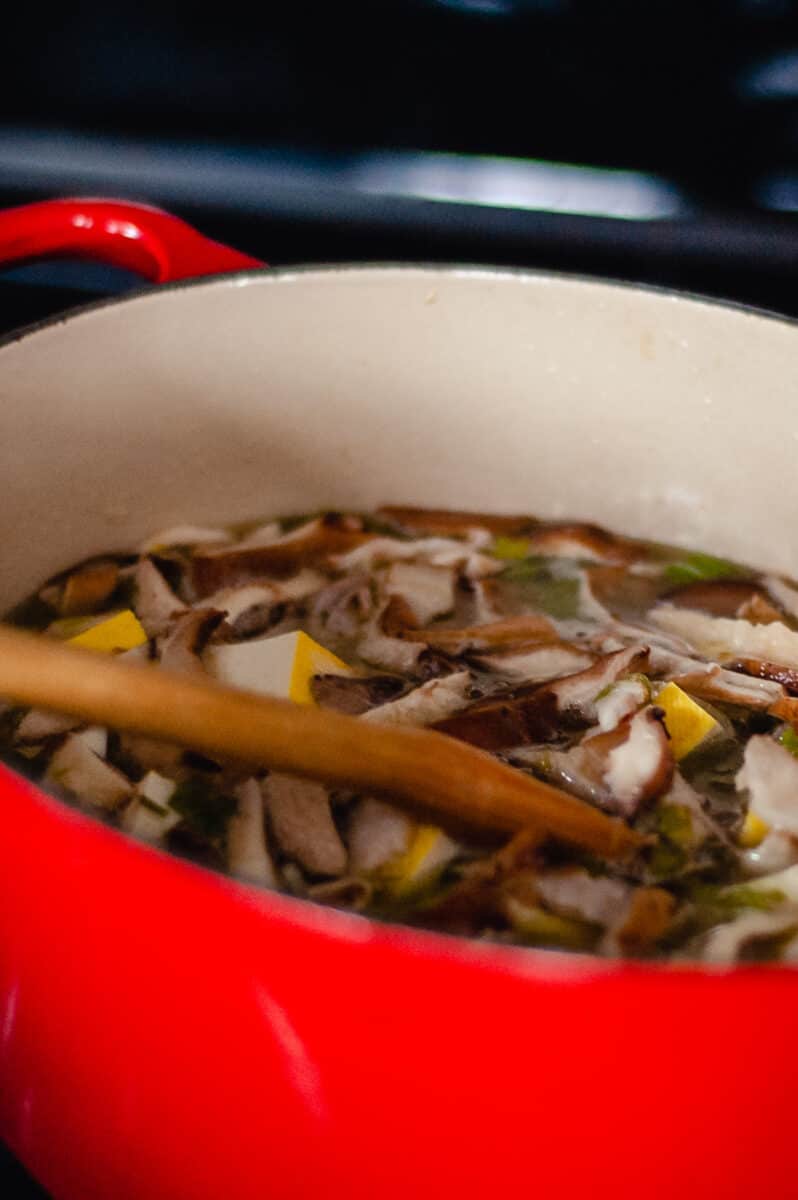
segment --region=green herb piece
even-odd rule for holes
[[[220,839],[224,836],[229,820],[236,810],[237,803],[234,797],[224,794],[209,780],[194,777],[178,785],[170,799],[170,807],[180,814],[193,832],[212,840]]]
[[[545,560],[540,556],[532,555],[511,562],[501,575],[501,579],[510,582],[525,583],[531,580],[535,580],[548,574]]]
[[[694,838],[692,815],[688,807],[676,804],[662,804],[657,813],[657,831],[677,847],[686,850],[692,846]]]
[[[599,931],[597,926],[575,919],[563,917],[538,907],[527,906],[511,899],[507,906],[510,919],[515,932],[534,945],[562,947],[575,950],[591,948],[595,943]]]
[[[499,536],[495,540],[490,552],[499,559],[514,560],[523,560],[528,558],[529,544],[528,539],[521,539],[504,536]]]
[[[791,725],[785,725],[779,735],[778,740],[782,746],[790,752],[794,756],[798,757],[798,735]]]
[[[658,880],[665,880],[680,873],[688,863],[688,855],[684,849],[668,840],[663,838],[653,848],[649,857],[649,867],[654,878]]]
[[[728,920],[747,908],[769,913],[785,902],[786,896],[781,890],[773,888],[767,889],[744,884],[725,886],[701,883],[694,886],[690,893],[690,898],[695,904],[712,912],[716,920]]]
[[[557,619],[573,619],[579,615],[579,581],[575,578],[554,577],[549,571],[544,561],[539,558],[531,557],[511,564],[502,574],[501,579],[521,585],[524,601],[531,608],[545,613]]]
[[[733,562],[702,553],[696,552],[686,554],[677,561],[670,564],[665,568],[664,578],[674,584],[685,584],[698,581],[708,581],[726,578],[738,578],[750,576],[751,572]]]

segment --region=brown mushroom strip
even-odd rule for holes
[[[91,747],[85,734],[69,734],[64,742],[51,759],[46,776],[46,781],[65,789],[85,805],[111,810],[117,809],[132,793],[132,784],[121,772],[104,761]]]
[[[675,607],[699,610],[715,616],[731,618],[738,616],[738,610],[755,599],[764,600],[762,589],[752,581],[728,579],[690,582],[666,593],[666,600]],[[779,613],[776,619],[782,619]]]
[[[715,666],[709,665],[707,670],[697,670],[681,674],[677,673],[671,676],[672,681],[689,694],[703,700],[723,702],[761,710],[768,710],[784,698],[783,688],[775,682],[751,677]]]
[[[673,776],[674,762],[665,728],[656,710],[648,707],[621,722],[615,729],[583,738],[581,743],[567,751],[517,750],[513,755],[513,762],[527,763],[545,771],[550,780],[581,798],[628,819],[634,816],[641,805],[668,791]]]
[[[597,565],[585,569],[584,575],[586,587],[595,602],[604,608],[591,610],[586,608],[584,596],[581,604],[586,616],[599,620],[618,614],[645,611],[651,608],[657,600],[660,584],[656,578],[630,574],[625,566]]]
[[[644,547],[630,540],[618,537],[595,525],[578,523],[557,523],[537,530],[530,536],[530,547],[533,552],[548,556],[565,557],[612,564],[626,564],[643,555]]]
[[[658,627],[685,639],[701,654],[707,658],[722,661],[744,657],[751,657],[778,662],[790,667],[798,667],[798,633],[779,622],[758,626],[744,620],[713,617],[691,609],[678,609],[670,604],[663,604],[649,612],[648,619]]]
[[[768,680],[779,684],[788,692],[794,695],[798,695],[798,669],[782,666],[778,664],[750,658],[744,658],[729,664],[728,669],[735,672],[740,672],[759,679]]]
[[[754,624],[767,624],[784,620],[784,614],[778,609],[765,597],[757,593],[741,605],[735,615]]]
[[[175,593],[151,559],[146,557],[138,560],[133,571],[134,607],[136,614],[149,638],[164,635],[175,618],[187,611],[187,606]]]
[[[501,677],[532,682],[542,682],[577,672],[591,666],[596,659],[566,642],[554,642],[546,645],[514,649],[506,649],[489,654],[475,655],[473,661],[481,667]]]
[[[371,709],[363,714],[363,719],[383,724],[393,724],[422,726],[446,719],[468,704],[471,685],[471,675],[467,670],[437,679],[432,679],[395,700]]]
[[[658,710],[646,707],[631,718],[627,718],[615,730],[584,740],[580,748],[589,756],[603,755],[607,749],[603,779],[614,801],[610,806],[611,810],[628,818],[634,815],[642,804],[666,792],[670,786],[674,769],[674,760],[668,736]],[[626,738],[613,746],[612,740],[616,737],[628,721]]]
[[[64,582],[55,605],[60,615],[66,617],[87,614],[95,612],[108,602],[117,585],[119,578],[119,565],[110,559],[88,563],[70,574]]]
[[[616,928],[612,930],[603,949],[610,953],[613,942],[624,955],[637,955],[649,953],[668,930],[676,907],[676,902],[673,896],[663,888],[653,887],[644,887],[633,890],[627,910]]]
[[[311,632],[328,632],[334,636],[353,637],[372,610],[371,580],[366,573],[345,576],[316,592],[310,604]]]
[[[226,834],[227,866],[231,875],[246,881],[269,887],[277,887],[277,877],[266,842],[264,823],[264,801],[257,781],[252,777],[239,784],[235,791],[237,809],[228,823]]]
[[[416,670],[419,658],[426,648],[421,642],[413,643],[385,632],[383,628],[383,621],[386,617],[390,628],[404,629],[404,620],[410,617],[403,611],[396,620],[397,598],[393,597],[365,626],[364,633],[358,644],[358,654],[366,662],[391,671],[412,673]]]
[[[508,617],[488,624],[462,628],[440,628],[417,630],[409,629],[401,635],[409,641],[422,641],[432,648],[456,655],[472,650],[482,650],[494,647],[515,646],[537,642],[541,643],[556,642],[558,638],[556,627],[549,618],[538,614],[525,614],[520,616]]]
[[[391,565],[386,574],[383,584],[384,593],[389,597],[399,597],[404,601],[412,617],[412,626],[424,626],[434,619],[451,613],[455,603],[454,574],[451,568],[437,567],[419,563],[397,562]]]
[[[395,699],[406,687],[405,681],[398,677],[390,675],[360,676],[349,676],[325,674],[314,676],[310,682],[310,691],[315,703],[324,708],[357,716]]]
[[[195,553],[191,560],[192,580],[198,596],[205,597],[222,588],[233,586],[262,577],[285,577],[305,566],[321,564],[333,556],[342,554],[373,539],[375,535],[343,526],[338,523],[319,518],[270,543],[245,547],[236,546],[220,549],[203,549]]]
[[[638,646],[623,649],[605,656],[585,671],[548,683],[514,689],[478,702],[457,715],[434,725],[439,731],[485,749],[494,751],[535,742],[546,742],[560,735],[564,728],[583,728],[597,719],[595,700],[604,688],[625,675],[645,671],[648,660],[648,648]]]
[[[495,535],[515,536],[530,532],[538,523],[534,517],[523,515],[501,515],[484,513],[396,506],[381,506],[376,513],[378,518],[391,522],[406,532],[448,536],[467,533],[476,528],[484,529]]]
[[[70,731],[83,724],[79,719],[32,707],[23,717],[17,726],[14,735],[15,742],[22,744],[35,743]]]
[[[347,851],[333,822],[327,790],[321,784],[274,772],[268,776],[263,785],[264,798],[275,839],[283,852],[312,874],[330,876],[342,875],[347,869]]]
[[[213,632],[223,619],[223,613],[207,608],[198,608],[190,610],[178,618],[168,636],[159,640],[158,646],[161,666],[167,670],[188,674],[204,675],[205,671],[200,656],[205,645]]]
[[[215,609],[225,614],[227,622],[238,638],[251,637],[270,628],[280,620],[287,605],[292,605],[318,592],[325,582],[325,577],[316,571],[306,568],[286,580],[246,584],[221,590],[208,597],[203,603],[203,607]]]

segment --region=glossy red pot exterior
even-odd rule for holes
[[[503,948],[411,932],[246,888],[136,844],[0,771],[0,1133],[58,1200],[347,1196],[360,1200],[517,1195],[670,1199],[676,1192],[711,1200],[763,1190],[783,1198],[796,1193],[790,1131],[798,1052],[790,1037],[798,980],[793,970],[659,968]],[[5,483],[0,601],[5,607],[47,573],[82,555],[131,543],[173,517],[224,520],[301,507],[303,498],[367,504],[383,499],[491,507],[570,511],[651,536],[663,533],[784,569],[798,565],[774,523],[764,464],[784,482],[778,501],[791,503],[790,366],[798,367],[798,333],[784,322],[628,289],[506,273],[375,269],[235,278],[131,300],[74,317],[0,349],[0,467]],[[668,457],[662,441],[692,425],[708,443]],[[745,400],[765,371],[768,396],[755,414]],[[722,424],[706,428],[705,414],[724,402]],[[634,409],[639,395],[651,395],[651,410]]]

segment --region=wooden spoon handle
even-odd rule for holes
[[[608,858],[628,853],[641,844],[641,838],[627,826],[571,796],[503,764],[478,749],[432,731],[366,723],[349,716],[224,687],[214,682],[115,659],[0,625],[0,694],[18,703],[42,707],[91,721],[189,746],[208,755],[255,764],[339,786],[388,794],[450,828],[507,833],[529,826]]]

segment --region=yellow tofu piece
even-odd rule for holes
[[[314,704],[310,688],[310,681],[314,675],[326,673],[354,674],[346,663],[302,631],[285,636],[296,639],[288,691],[288,698],[299,704]]]
[[[739,845],[747,849],[753,848],[759,845],[770,831],[770,826],[754,812],[749,809],[746,816],[738,838]]]
[[[297,703],[309,705],[314,703],[310,688],[311,678],[317,674],[340,674],[351,675],[355,673],[347,664],[302,631],[297,631],[275,637],[254,639],[245,642],[214,645],[205,650],[204,660],[210,674],[221,682],[236,687],[266,695],[288,698]]]
[[[686,756],[719,727],[719,722],[675,683],[669,681],[656,696],[654,703],[665,712],[665,724],[671,740],[671,747],[674,757],[678,760]]]
[[[107,619],[93,625],[84,631],[68,639],[70,644],[105,653],[115,653],[130,650],[148,641],[147,634],[133,612],[128,609],[115,614]]]
[[[407,896],[430,880],[457,853],[457,846],[441,829],[432,825],[420,824],[415,826],[406,851],[386,864],[382,871],[391,891],[398,897]]]

